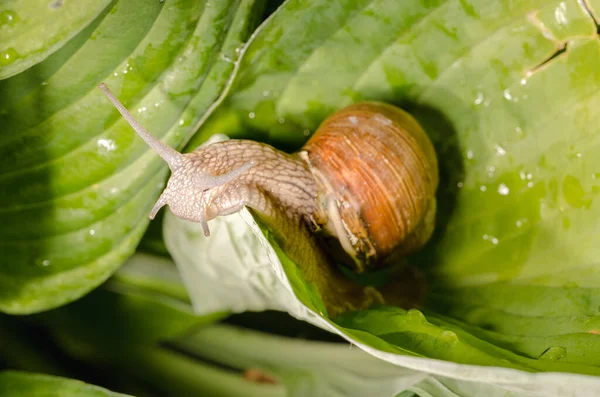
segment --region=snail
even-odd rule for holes
[[[435,226],[436,198],[438,171],[436,153],[426,133],[412,116],[393,105],[377,102],[356,103],[337,111],[324,120],[314,134],[298,152],[290,154],[282,152],[264,143],[232,139],[201,147],[191,153],[181,154],[155,138],[138,123],[103,82],[100,87],[112,103],[143,140],[166,161],[171,170],[171,177],[150,214],[151,220],[165,204],[177,217],[201,223],[206,237],[210,234],[208,222],[218,216],[233,214],[246,207],[270,230],[285,253],[302,268],[304,277],[317,289],[329,315],[333,316],[345,311],[363,309],[373,304],[389,301],[381,291],[373,287],[359,285],[343,275],[336,263],[343,263],[358,273],[388,265],[401,257],[421,249],[430,238]]]

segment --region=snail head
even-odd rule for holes
[[[206,217],[206,210],[207,202],[205,192],[233,181],[255,164],[253,162],[249,162],[225,174],[215,175],[199,170],[189,158],[163,143],[150,134],[142,125],[137,122],[129,112],[112,93],[105,84],[101,83],[99,87],[130,125],[138,134],[168,165],[171,171],[171,175],[164,190],[149,214],[152,220],[163,206],[168,205],[171,211],[178,217],[200,223],[206,236],[210,235]]]

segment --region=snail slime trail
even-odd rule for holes
[[[305,279],[317,289],[331,317],[345,311],[364,309],[375,303],[408,305],[404,289],[414,289],[413,283],[394,280],[381,289],[359,285],[342,274],[337,265],[340,261],[357,273],[393,265],[401,257],[421,249],[430,238],[434,229],[438,175],[437,158],[431,141],[414,118],[399,108],[379,102],[365,102],[351,105],[332,114],[324,121],[300,151],[290,154],[282,152],[266,144],[248,140],[228,140],[201,147],[191,153],[181,154],[158,140],[139,124],[103,83],[100,88],[142,139],[168,163],[172,175],[150,214],[151,219],[166,204],[177,217],[201,223],[207,237],[210,233],[207,222],[219,216],[232,214],[246,207],[272,232],[283,250],[302,270]]]

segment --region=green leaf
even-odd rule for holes
[[[170,339],[202,326],[223,318],[226,314],[217,312],[199,316],[194,313],[185,293],[183,284],[172,261],[163,258],[142,254],[136,254],[104,285],[78,300],[62,307],[33,316],[33,320],[45,325],[51,332],[78,338],[100,350],[116,350],[133,346],[153,344]]]
[[[58,395],[66,397],[125,397],[124,394],[115,393],[99,387],[83,383],[79,381],[63,378],[31,373],[12,371],[2,371],[0,374],[0,395],[7,397],[34,396],[56,396]]]
[[[137,137],[96,86],[103,80],[153,133],[172,146],[183,147],[199,122],[228,82],[239,45],[248,37],[263,2],[254,0],[211,2],[176,0],[167,2],[134,0],[114,3],[84,30],[72,24],[58,24],[75,36],[44,61],[20,74],[0,82],[0,184],[0,220],[7,226],[0,231],[0,310],[10,313],[30,313],[53,308],[76,299],[106,280],[134,250],[148,224],[147,216],[164,183],[168,168]],[[50,18],[45,25],[58,25]]]
[[[10,77],[23,71],[40,62],[59,49],[100,15],[112,1],[108,0],[71,2],[38,0],[7,0],[0,3],[0,80]],[[47,21],[61,21],[61,23],[51,23]]]
[[[294,263],[270,240],[272,246],[281,263],[274,266],[284,285],[293,290],[297,300],[279,305],[292,313],[339,333],[375,355],[400,365],[457,377],[464,367],[435,365],[417,356],[469,364],[514,368],[526,371],[561,371],[600,375],[599,311],[600,274],[597,270],[600,206],[600,161],[594,154],[600,131],[600,46],[595,19],[598,2],[561,1],[525,0],[507,2],[469,1],[414,1],[372,0],[342,2],[289,0],[260,28],[246,48],[233,84],[214,119],[267,135],[270,141],[297,147],[327,114],[349,103],[369,99],[393,102],[411,111],[433,139],[440,161],[441,181],[436,235],[424,251],[408,260],[424,270],[429,293],[422,311],[385,307],[345,315],[334,323],[320,316],[320,299]],[[510,379],[509,372],[480,370],[470,373],[474,379]],[[242,278],[249,285],[254,277],[249,269]],[[183,262],[166,241],[178,265]]]

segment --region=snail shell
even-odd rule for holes
[[[407,255],[421,248],[429,239],[434,229],[436,205],[435,193],[438,185],[438,168],[436,155],[432,144],[427,135],[415,119],[404,111],[391,105],[375,102],[367,102],[351,105],[336,112],[325,120],[304,147],[310,167],[317,181],[317,209],[314,220],[329,234],[338,238],[342,247],[354,261],[358,272],[375,267],[380,267],[393,254]]]

